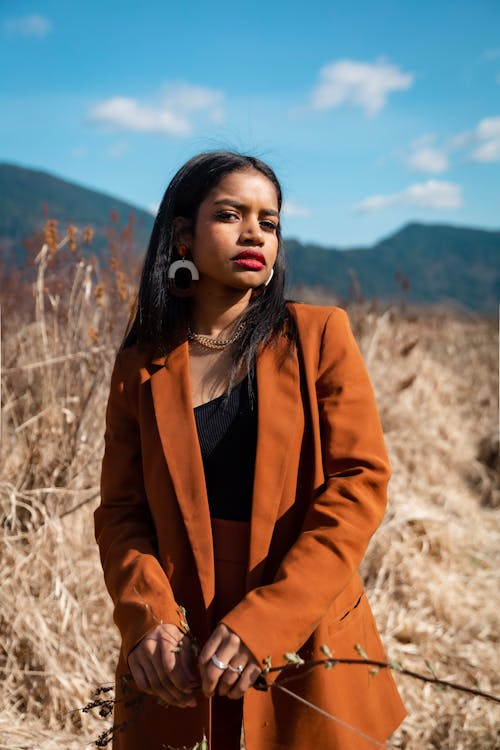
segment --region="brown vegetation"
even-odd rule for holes
[[[53,223],[36,263],[37,273],[32,287],[20,278],[2,291],[3,320],[0,509],[2,524],[0,611],[0,746],[4,748],[81,748],[103,730],[103,721],[75,710],[89,701],[93,688],[111,681],[118,644],[92,534],[92,512],[97,502],[105,402],[114,351],[130,309],[133,268],[119,256],[117,239],[109,268],[101,268],[74,227],[61,241]],[[498,554],[497,331],[493,322],[430,314],[423,315],[359,305],[351,307],[350,316],[375,386],[393,465],[389,510],[363,564],[363,576],[390,657],[420,671],[433,668],[439,676],[498,692]],[[390,742],[393,749],[490,750],[500,747],[498,707],[481,700],[419,684],[396,675],[411,715]]]

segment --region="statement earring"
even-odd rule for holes
[[[258,287],[252,290],[252,298],[254,298],[258,297],[264,292],[266,288],[270,283],[273,277],[274,273],[274,268],[272,268],[270,273],[266,281]]]
[[[179,244],[176,249],[180,259],[171,263],[168,269],[168,283],[171,294],[178,297],[189,297],[194,293],[199,277],[199,273],[194,263],[186,258],[189,248],[184,244]]]

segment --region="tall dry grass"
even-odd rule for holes
[[[2,298],[10,312],[4,323],[2,377],[2,474],[0,480],[0,496],[3,540],[0,567],[0,670],[2,681],[0,736],[3,747],[82,747],[82,740],[75,740],[82,727],[81,714],[73,710],[84,704],[93,686],[109,679],[117,642],[110,616],[109,603],[102,584],[92,532],[92,510],[98,500],[99,467],[103,444],[103,423],[107,386],[117,341],[126,319],[131,296],[117,256],[112,256],[110,267],[105,269],[75,239],[73,231],[60,240],[53,224],[46,227],[46,241],[35,260],[36,275],[31,286],[17,286],[15,300],[4,285]]]
[[[92,534],[92,512],[97,503],[104,411],[113,353],[130,304],[130,284],[116,251],[110,268],[104,269],[68,237],[61,241],[53,230],[37,259],[37,273],[31,290],[20,293],[16,305],[2,296],[9,313],[4,323],[2,363],[2,473],[0,479],[2,546],[0,562],[0,748],[83,748],[107,726],[98,717],[76,711],[88,701],[93,688],[112,679],[118,644]],[[421,671],[430,663],[440,676],[498,692],[498,489],[494,437],[497,433],[497,330],[492,322],[430,314],[419,315],[358,305],[349,312],[374,382],[393,466],[389,511],[369,550],[362,571],[389,656]],[[500,747],[497,707],[480,700],[426,686],[395,675],[411,715],[391,741],[391,747],[412,750],[489,750]]]
[[[388,652],[408,667],[423,671],[427,662],[438,676],[499,693],[499,564],[498,363],[498,333],[493,323],[442,318],[405,318],[387,313],[363,324],[372,331],[363,341],[367,362],[375,385],[393,468],[389,511],[370,548],[362,570]],[[392,747],[493,750],[500,747],[499,706],[451,692],[443,692],[400,679],[399,684],[411,715],[393,739]],[[484,445],[492,449],[485,461]]]

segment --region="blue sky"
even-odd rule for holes
[[[0,160],[39,168],[154,210],[175,170],[194,153],[211,148],[234,148],[261,156],[275,168],[283,184],[286,200],[283,222],[285,236],[326,245],[345,247],[372,243],[411,220],[500,228],[500,2],[494,0],[385,1],[275,2],[148,2],[82,2],[3,0],[0,4]]]

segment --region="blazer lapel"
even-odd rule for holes
[[[153,360],[153,364],[162,365],[151,377],[152,394],[157,424],[165,458],[190,541],[198,571],[206,609],[211,605],[214,597],[214,558],[210,516],[204,476],[203,464],[198,440],[190,387],[188,345],[183,342],[165,358]]]
[[[264,348],[257,357],[256,369],[258,402],[258,418],[256,458],[252,508],[249,564],[246,588],[250,589],[258,586],[263,572],[261,563],[267,556],[280,504],[289,456],[289,445],[299,411],[300,397],[300,384],[298,359],[296,349],[291,351],[286,339],[282,338],[275,344]]]

